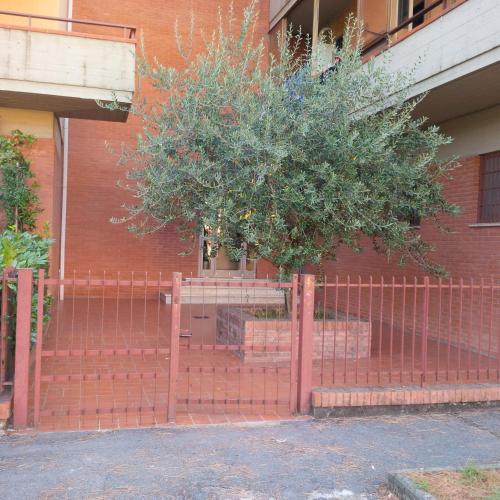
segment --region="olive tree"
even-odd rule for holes
[[[359,250],[362,235],[368,236],[378,252],[398,254],[402,260],[411,259],[430,272],[443,271],[427,257],[431,248],[410,224],[412,213],[438,224],[441,215],[457,211],[443,196],[441,183],[455,163],[438,159],[438,148],[449,141],[438,128],[412,116],[418,100],[407,100],[411,74],[389,74],[382,65],[362,61],[360,27],[352,19],[344,36],[343,48],[334,50],[337,64],[321,75],[315,70],[317,57],[306,38],[292,30],[278,39],[279,53],[269,56],[265,41],[255,37],[256,13],[253,3],[245,10],[242,22],[236,24],[231,11],[226,18],[221,16],[219,29],[204,39],[204,50],[192,56],[178,37],[178,47],[186,62],[180,69],[141,59],[139,73],[156,90],[148,96],[140,95],[131,110],[142,119],[143,129],[134,148],[123,152],[121,160],[128,170],[124,187],[132,192],[135,203],[127,206],[127,216],[113,221],[129,224],[131,230],[141,233],[159,230],[173,223],[193,245],[202,227],[209,227],[230,256],[236,261],[245,247],[250,257],[268,259],[286,274],[324,259],[334,259],[340,244]]]

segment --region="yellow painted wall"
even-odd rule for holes
[[[377,38],[378,34],[384,34],[389,28],[389,26],[395,25],[397,18],[397,0],[359,0],[359,14],[363,21],[365,29],[364,40],[367,42]]]
[[[67,10],[68,0],[0,0],[0,10],[7,10],[26,13],[59,17],[67,17]],[[65,29],[58,21],[32,19],[32,26],[37,28],[58,29]],[[4,24],[28,26],[28,19],[23,17],[0,15],[0,24]]]
[[[54,132],[54,118],[53,113],[49,112],[9,108],[0,108],[0,134],[4,135],[9,134],[13,129],[18,129],[26,133],[32,134],[36,137],[41,139],[46,138],[53,138]]]

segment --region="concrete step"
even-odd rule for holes
[[[181,302],[185,304],[218,304],[222,305],[227,304],[267,304],[280,305],[284,304],[284,291],[279,289],[265,287],[253,286],[256,280],[252,280],[252,286],[224,286],[221,282],[221,285],[210,285],[202,286],[196,284],[197,279],[193,277],[190,284],[183,284],[181,291]],[[161,292],[161,300],[167,304],[171,303],[171,292]],[[234,280],[222,279],[216,281],[226,282]],[[234,282],[245,281],[240,279]],[[267,280],[260,280],[264,283]],[[214,279],[209,280],[214,282]]]
[[[0,430],[5,428],[7,423],[10,418],[12,409],[12,393],[9,386],[0,396]]]

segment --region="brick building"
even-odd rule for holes
[[[38,46],[41,52],[16,62],[17,68],[5,58],[0,97],[0,129],[3,134],[17,127],[38,137],[33,153],[33,166],[42,186],[41,196],[44,210],[39,223],[49,221],[57,244],[52,247],[51,275],[86,270],[115,272],[127,270],[168,273],[178,269],[187,275],[254,276],[255,270],[250,263],[234,264],[221,256],[218,263],[203,263],[200,244],[188,257],[178,257],[185,248],[174,228],[138,240],[124,225],[112,225],[109,218],[122,216],[126,193],[115,185],[125,172],[117,164],[117,156],[107,145],[119,148],[121,141],[132,145],[141,124],[126,112],[112,112],[100,109],[94,99],[108,100],[112,91],[128,106],[134,92],[135,39],[143,36],[147,58],[155,55],[164,65],[180,65],[173,29],[175,18],[186,37],[191,9],[199,27],[210,32],[217,22],[210,2],[190,1],[188,9],[173,2],[130,2],[130,8],[123,9],[123,2],[106,2],[105,8],[93,0],[16,2],[5,0],[0,4],[2,10],[15,10],[47,18],[2,15],[3,37],[13,43]],[[340,37],[347,17],[351,12],[365,21],[366,57],[376,57],[380,52],[389,53],[393,69],[410,68],[421,56],[412,93],[430,92],[418,110],[454,138],[454,143],[443,148],[442,155],[457,155],[462,163],[446,187],[447,197],[462,208],[461,215],[448,221],[455,233],[443,234],[421,221],[420,232],[437,247],[434,259],[445,266],[452,276],[484,278],[499,274],[496,256],[500,236],[496,153],[499,149],[500,111],[497,93],[499,41],[495,23],[499,16],[498,7],[487,1],[426,2],[385,0],[376,4],[361,0],[328,1],[260,1],[259,35],[271,39],[289,23],[301,27],[314,38],[327,27]],[[336,262],[325,264],[329,274],[420,274],[416,267],[398,268],[397,256],[389,262],[368,249],[361,256],[342,249]],[[95,20],[108,26],[82,24],[46,19],[50,17]],[[257,264],[257,275],[264,277],[274,271],[263,261]],[[235,2],[235,12],[239,15],[246,1]],[[475,40],[476,26],[481,26],[482,39]],[[199,37],[195,37],[194,50],[200,45]],[[51,68],[49,63],[58,58],[58,65]],[[19,67],[24,71],[20,84]],[[132,32],[127,26],[138,28]]]
[[[499,75],[500,36],[493,26],[499,19],[500,11],[493,1],[464,1],[433,2],[412,0],[371,2],[367,0],[332,2],[289,2],[276,0],[271,2],[271,30],[281,29],[286,22],[303,25],[314,37],[313,22],[317,23],[316,32],[331,27],[336,37],[341,35],[346,17],[350,13],[363,19],[365,26],[365,57],[376,57],[381,50],[389,56],[389,68],[396,70],[416,66],[415,81],[411,94],[416,95],[423,91],[430,92],[417,109],[418,113],[428,117],[430,122],[438,124],[444,133],[452,137],[453,143],[442,148],[443,157],[454,156],[460,159],[460,167],[454,171],[453,179],[445,184],[446,198],[461,208],[460,216],[444,219],[454,232],[449,235],[438,231],[424,220],[419,223],[422,236],[437,247],[432,259],[445,266],[451,276],[467,278],[498,278],[500,274],[498,255],[500,240],[500,178],[497,173],[500,165],[500,101],[496,91]],[[411,263],[404,268],[398,267],[398,255],[389,260],[374,253],[367,242],[366,251],[359,255],[345,249],[340,250],[337,261],[326,264],[327,274],[355,274],[379,276],[424,275]],[[476,28],[481,30],[484,36],[476,37]]]
[[[455,139],[439,153],[460,158],[460,165],[445,186],[446,197],[461,208],[461,215],[445,220],[454,232],[442,233],[422,219],[417,230],[436,247],[433,259],[446,268],[453,281],[444,289],[441,282],[430,289],[428,278],[411,263],[401,269],[397,255],[388,260],[372,251],[368,241],[362,255],[340,248],[336,262],[324,262],[326,283],[334,284],[329,293],[325,284],[316,288],[316,301],[336,309],[327,343],[331,370],[325,378],[325,318],[322,326],[316,321],[314,359],[322,362],[314,385],[336,385],[337,370],[344,376],[343,385],[358,385],[358,360],[366,373],[366,383],[393,384],[393,364],[398,360],[403,385],[404,344],[412,351],[409,372],[414,383],[416,349],[422,352],[420,376],[426,377],[427,349],[434,358],[435,382],[444,380],[438,373],[441,354],[448,352],[445,381],[450,381],[450,355],[457,379],[470,381],[470,369],[477,362],[477,378],[498,379],[500,372],[499,355],[500,313],[498,291],[500,276],[500,79],[500,4],[487,0],[259,0],[258,31],[272,50],[276,34],[291,25],[302,27],[317,48],[325,29],[341,39],[349,14],[364,20],[364,56],[395,71],[416,67],[410,95],[428,94],[415,110]],[[203,234],[191,255],[179,256],[186,248],[174,226],[140,239],[123,224],[111,224],[110,218],[123,216],[127,193],[115,185],[125,173],[117,164],[120,143],[133,145],[142,124],[128,112],[138,86],[135,71],[139,40],[143,39],[146,58],[155,57],[166,66],[181,65],[173,33],[176,19],[182,36],[187,37],[192,10],[198,27],[207,33],[217,26],[216,6],[229,7],[230,0],[189,0],[181,3],[170,0],[0,0],[0,134],[19,129],[38,137],[31,154],[33,169],[41,186],[40,197],[44,209],[38,224],[49,222],[55,242],[50,254],[50,278],[65,278],[88,274],[87,303],[75,301],[71,286],[65,289],[74,302],[55,308],[51,329],[46,367],[50,367],[51,357],[66,357],[68,371],[73,368],[71,350],[80,344],[80,380],[86,381],[83,368],[87,353],[81,349],[84,334],[102,348],[114,345],[112,352],[96,351],[91,356],[131,356],[155,353],[157,363],[163,337],[157,337],[155,346],[147,345],[146,323],[160,325],[146,305],[146,292],[159,298],[160,286],[144,285],[144,301],[134,302],[134,280],[129,280],[130,312],[122,313],[114,302],[105,302],[104,281],[90,284],[90,276],[162,276],[169,279],[174,271],[186,277],[264,278],[276,272],[267,261],[232,262],[222,253],[208,261],[203,254]],[[57,416],[56,405],[64,405],[64,416],[83,415],[81,384],[78,405],[73,407],[58,395],[45,400],[47,415]],[[200,358],[194,354],[195,369],[188,365],[185,403],[189,406],[193,372],[202,393],[202,361],[212,360],[211,352]],[[75,381],[48,374],[42,381],[49,395]],[[117,353],[118,323],[130,326],[130,337]],[[338,363],[336,328],[343,320],[345,333],[341,345],[346,354]],[[229,367],[241,376],[247,372],[231,359],[225,367],[226,389],[224,404],[228,408],[227,387]],[[359,341],[348,333],[361,327],[365,333],[364,359],[360,359]],[[192,321],[207,318],[205,310],[185,311],[193,333]],[[121,108],[113,111],[99,107],[95,101],[110,101],[115,96]],[[143,324],[133,326],[133,312],[142,308]],[[272,366],[273,383],[279,393],[280,370]],[[248,0],[233,0],[237,18]],[[125,291],[108,286],[118,303]],[[201,49],[201,37],[196,30],[193,51]],[[200,335],[216,335],[207,325],[199,328]],[[258,404],[266,400],[266,367],[262,392]],[[323,46],[320,52],[328,65],[329,46]],[[163,364],[154,373],[156,399],[156,379],[165,372]],[[266,356],[262,358],[293,360],[293,356]],[[141,372],[139,409],[141,414],[143,391]],[[290,366],[290,395],[293,391],[293,370]],[[220,358],[213,345],[214,367]],[[460,363],[467,363],[467,373],[462,375]],[[406,292],[406,279],[416,284]],[[302,403],[309,397],[307,390],[300,395]],[[220,401],[213,392],[206,401]],[[136,326],[141,336],[133,337],[132,331]],[[66,347],[57,354],[61,339]],[[114,401],[110,419],[117,414]],[[182,292],[193,293],[184,283]],[[113,373],[114,364],[105,365]]]

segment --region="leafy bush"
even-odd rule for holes
[[[30,167],[30,162],[24,155],[25,150],[33,144],[35,138],[18,130],[13,130],[10,136],[0,136],[0,172],[1,176],[0,189],[0,204],[5,216],[6,227],[13,226],[20,231],[33,231],[36,226],[36,218],[42,211],[39,205],[39,198],[35,191],[39,186],[36,182],[26,183],[35,176]]]
[[[5,218],[5,229],[0,235],[0,271],[9,268],[33,268],[35,280],[40,269],[48,270],[48,256],[49,246],[54,241],[49,238],[48,226],[42,234],[35,234],[36,222],[37,217],[42,211],[36,191],[38,184],[32,180],[34,175],[30,167],[30,162],[25,156],[25,151],[34,143],[35,138],[18,130],[13,130],[9,136],[0,136],[0,207]],[[14,340],[16,323],[17,283],[13,281],[8,283],[8,287],[13,292],[9,294],[8,314],[9,318],[10,339]],[[32,343],[36,340],[37,306],[38,294],[35,286],[32,297],[31,336]],[[44,302],[44,321],[48,320],[48,310],[52,299],[46,295]]]
[[[7,268],[32,268],[34,273],[34,279],[38,278],[38,273],[40,269],[45,269],[47,272],[49,263],[48,258],[49,247],[54,241],[48,236],[48,232],[46,229],[42,235],[37,234],[17,231],[13,226],[0,234],[0,272]],[[15,316],[17,300],[17,283],[13,281],[8,283],[9,291],[9,316],[10,336],[13,341],[14,337],[16,320]],[[37,288],[34,287],[32,298],[31,333],[31,340],[33,344],[36,339],[37,313],[37,305],[38,297]],[[48,313],[52,299],[47,293],[44,300],[44,321],[48,321]],[[0,290],[2,285],[0,281]]]

